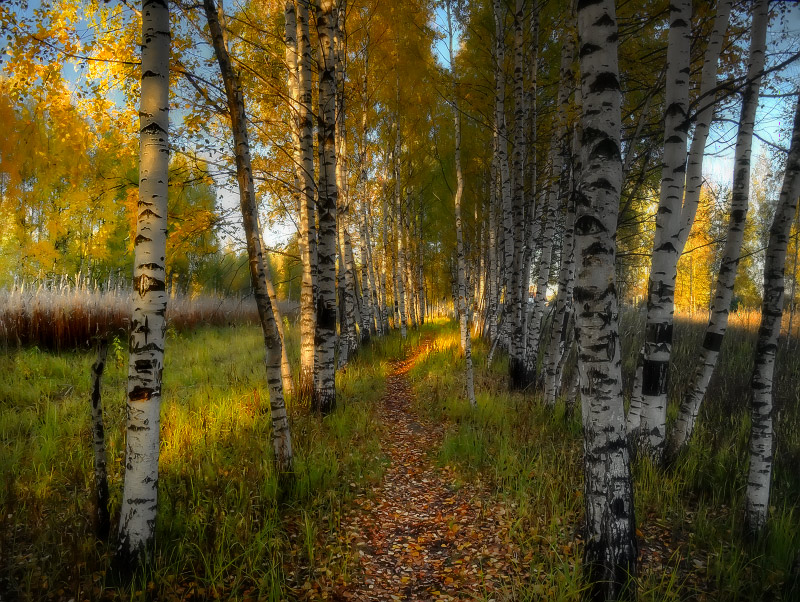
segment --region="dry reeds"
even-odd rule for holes
[[[102,288],[96,285],[83,285],[61,284],[57,286],[20,286],[0,291],[0,346],[37,346],[42,349],[57,350],[75,349],[87,346],[93,337],[116,331],[126,331],[130,320],[132,292],[129,288]],[[200,325],[226,325],[259,322],[253,298],[202,296],[177,296],[168,300],[167,315],[168,327],[181,331],[190,330]]]

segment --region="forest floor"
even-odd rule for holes
[[[451,468],[437,466],[434,457],[443,439],[443,427],[419,416],[413,409],[414,394],[407,375],[416,360],[426,352],[429,341],[423,340],[411,355],[393,364],[378,414],[382,424],[381,448],[390,461],[380,486],[355,498],[351,507],[342,518],[342,530],[359,558],[359,566],[351,581],[336,597],[346,600],[424,600],[505,599],[525,572],[519,549],[510,536],[511,518],[506,508],[492,501],[493,495],[478,483],[463,483]],[[313,598],[317,593],[313,587],[308,595]]]

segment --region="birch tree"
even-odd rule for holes
[[[142,13],[141,97],[139,114],[140,142],[139,191],[134,256],[133,312],[130,325],[125,460],[125,471],[116,557],[115,561],[123,570],[134,572],[150,558],[154,544],[157,503],[158,465],[160,442],[160,414],[167,302],[165,260],[166,251],[169,150],[169,90],[170,18],[168,4],[160,0],[143,0]]]
[[[338,188],[336,177],[336,67],[334,41],[337,18],[334,0],[322,0],[316,10],[316,23],[320,48],[319,55],[318,132],[319,174],[318,191],[319,229],[318,252],[318,293],[316,303],[316,357],[314,391],[312,406],[316,411],[326,414],[334,411],[336,401],[335,384],[336,304],[335,274]]]
[[[689,391],[681,403],[673,440],[670,445],[671,456],[684,446],[692,434],[700,407],[715,367],[727,325],[734,284],[744,235],[744,230],[749,203],[750,161],[754,125],[765,58],[766,34],[769,17],[768,0],[756,0],[752,6],[752,25],[746,84],[743,90],[743,100],[734,157],[734,174],[731,206],[726,238],[710,316],[697,365]]]
[[[773,435],[773,383],[776,355],[783,313],[785,282],[784,275],[789,237],[800,194],[800,95],[798,95],[791,146],[785,169],[784,179],[775,215],[771,226],[764,267],[764,293],[753,375],[751,383],[752,394],[751,405],[751,429],[749,445],[750,456],[746,495],[746,527],[749,533],[757,535],[764,531],[766,525],[770,499],[770,490],[774,448]]]
[[[587,596],[594,600],[613,600],[636,597],[630,581],[635,571],[637,553],[632,485],[623,406],[615,267],[616,246],[614,237],[622,182],[620,92],[617,51],[617,23],[613,0],[603,1],[579,4],[577,10],[582,98],[581,180],[577,196],[575,234],[576,280],[574,294],[581,396],[584,407],[585,492],[587,529],[584,562],[590,590]]]
[[[310,399],[313,393],[315,368],[317,270],[316,194],[313,133],[311,49],[309,34],[309,18],[310,0],[297,0],[297,78],[298,102],[296,112],[296,127],[298,131],[299,143],[297,166],[301,187],[299,210],[299,244],[302,268],[300,307],[300,362],[299,391],[301,399]]]
[[[686,166],[684,196],[679,218],[663,219],[657,234],[663,242],[659,254],[659,272],[655,274],[657,282],[672,283],[672,293],[668,294],[657,284],[653,292],[653,276],[650,277],[651,296],[655,294],[657,303],[651,312],[649,304],[646,331],[646,336],[651,338],[650,349],[659,359],[652,363],[648,375],[648,388],[652,389],[655,378],[656,390],[660,388],[666,392],[669,360],[671,355],[671,333],[674,308],[674,285],[677,274],[678,260],[684,249],[695,220],[702,186],[702,168],[706,144],[714,111],[715,103],[712,95],[717,83],[717,66],[730,16],[731,0],[720,0],[705,55],[701,76],[700,88],[697,100],[701,105],[695,116],[695,126]],[[630,408],[627,419],[629,433],[639,432],[643,409],[644,357],[647,352],[643,349],[638,365]],[[662,416],[665,406],[665,394],[650,395],[647,421],[655,421],[659,430],[663,433]],[[637,123],[634,141],[639,138],[644,118]],[[633,156],[632,146],[626,155],[625,165],[629,166]],[[643,118],[648,108],[652,95],[648,95],[642,113]],[[680,140],[669,143],[672,151],[676,150]],[[671,189],[678,185],[673,177],[668,183]],[[684,124],[680,124],[679,140],[683,133]],[[664,229],[668,227],[677,228],[668,233]],[[669,171],[663,168],[662,173],[670,177]],[[676,39],[685,44],[682,35]],[[670,340],[658,343],[658,338]],[[671,96],[674,101],[675,94],[673,90]],[[677,156],[673,162],[677,166]]]
[[[646,450],[658,461],[662,456],[665,437],[667,396],[667,378],[672,342],[672,329],[676,270],[679,253],[676,240],[680,231],[681,209],[684,191],[687,144],[691,32],[691,2],[687,0],[674,0],[670,5],[666,76],[664,144],[661,179],[661,188],[648,289],[647,323],[642,370],[642,395],[643,403],[640,428]]]
[[[234,142],[236,173],[243,224],[246,240],[251,284],[261,325],[265,348],[265,363],[272,424],[272,440],[276,467],[282,481],[290,479],[293,467],[292,445],[284,399],[281,367],[282,361],[282,344],[269,296],[259,221],[252,170],[244,98],[238,74],[234,69],[228,52],[222,11],[217,8],[214,0],[204,0],[204,9],[210,32],[212,43],[223,80]]]
[[[455,217],[456,225],[457,262],[458,312],[461,340],[461,347],[465,360],[465,370],[467,399],[473,408],[477,407],[474,388],[469,315],[466,299],[466,263],[464,249],[462,226],[462,208],[461,204],[464,185],[461,161],[461,123],[458,103],[456,74],[453,49],[452,1],[447,0],[446,6],[448,27],[448,42],[449,58],[452,81],[452,98],[454,117],[454,137],[455,147],[454,152],[456,175],[456,190],[454,196]]]

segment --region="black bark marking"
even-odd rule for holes
[[[710,351],[717,352],[720,350],[724,335],[719,333],[707,332],[704,339],[702,347]]]

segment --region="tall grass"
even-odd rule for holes
[[[230,328],[205,327],[193,332],[169,331],[166,349],[162,410],[158,518],[155,554],[149,572],[129,587],[113,587],[106,574],[114,544],[96,541],[91,525],[93,494],[89,391],[90,350],[49,353],[35,347],[9,349],[0,363],[0,596],[3,600],[166,599],[230,599],[283,600],[295,598],[305,582],[329,574],[345,577],[353,563],[350,549],[335,536],[343,507],[351,497],[379,479],[385,465],[378,442],[380,427],[375,412],[390,360],[404,350],[395,336],[368,345],[337,377],[338,411],[322,420],[290,401],[289,412],[296,456],[296,477],[293,489],[279,501],[270,440],[269,401],[264,377],[263,338],[256,326]],[[102,388],[109,454],[112,525],[118,517],[123,471],[125,357],[110,357]],[[291,328],[287,337],[291,356],[297,357],[297,333]]]
[[[740,534],[749,432],[748,395],[758,316],[734,314],[691,448],[672,469],[660,469],[642,458],[634,467],[637,522],[641,537],[641,600],[800,600],[800,430],[800,356],[782,351],[778,359],[776,400],[779,410],[772,506],[768,537],[752,546]],[[532,576],[517,594],[520,599],[576,600],[580,598],[581,527],[583,520],[582,438],[579,411],[572,417],[561,403],[554,409],[545,408],[535,393],[507,393],[507,365],[503,357],[487,368],[485,343],[476,340],[474,348],[479,409],[471,411],[464,397],[463,370],[455,324],[432,329],[433,345],[411,372],[418,395],[418,410],[449,424],[438,456],[441,463],[456,466],[463,479],[483,479],[518,518],[513,536],[521,547]],[[675,344],[670,389],[670,419],[674,421],[680,396],[687,390],[706,323],[678,317],[675,328]],[[624,378],[629,391],[643,332],[643,314],[626,311],[621,320]]]
[[[123,332],[127,329],[131,314],[132,291],[126,288],[103,289],[95,285],[61,283],[57,286],[18,287],[8,290],[0,290],[0,345],[5,347],[35,345],[42,349],[57,350],[74,349],[87,346],[93,337],[107,333]],[[241,298],[179,295],[168,300],[167,317],[169,327],[181,331],[187,331],[202,325],[254,324],[259,320],[253,298]],[[279,309],[285,314],[293,308],[284,302]]]

